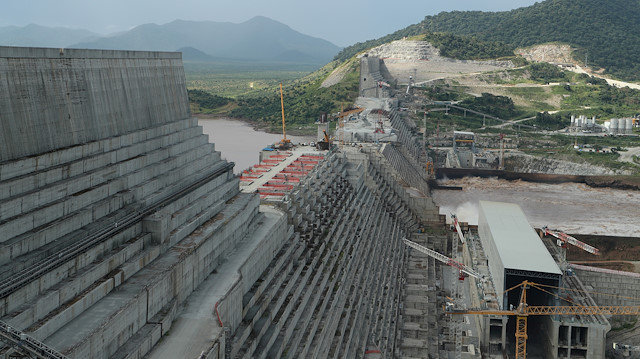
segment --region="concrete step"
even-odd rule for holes
[[[115,353],[115,349],[123,345],[153,317],[172,301],[183,302],[194,289],[219,264],[220,257],[231,251],[234,246],[234,234],[239,234],[241,238],[246,231],[243,227],[249,217],[256,214],[251,210],[255,196],[240,196],[234,203],[226,206],[222,213],[226,221],[224,228],[212,225],[208,228],[210,232],[203,234],[212,239],[205,243],[196,238],[204,233],[188,237],[132,276],[115,291],[111,292],[87,310],[45,340],[49,344],[73,358],[85,357],[98,358],[106,358]],[[106,347],[99,352],[90,344],[96,340],[115,345]],[[194,258],[215,257],[205,263]],[[212,244],[218,242],[217,246]]]

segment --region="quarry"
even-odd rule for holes
[[[360,112],[344,120],[328,150],[302,145],[285,151],[263,151],[259,163],[239,174],[208,139],[189,108],[181,53],[0,47],[0,340],[0,357],[73,358],[444,358],[600,358],[634,354],[630,347],[614,352],[607,338],[614,314],[637,314],[640,283],[636,274],[567,263],[566,251],[515,204],[505,200],[480,200],[478,223],[469,224],[443,213],[434,200],[423,133],[408,113],[412,83],[427,82],[447,75],[445,67],[458,74],[512,67],[512,63],[448,61],[425,43],[400,40],[360,56]],[[441,160],[460,164],[460,159],[451,154]],[[538,162],[533,160],[519,170],[526,172]],[[529,295],[525,306],[521,306],[525,290]],[[573,172],[571,166],[554,173]]]

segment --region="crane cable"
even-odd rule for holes
[[[628,299],[638,301],[640,301],[640,298],[636,297],[630,297],[607,293],[592,291],[588,291],[568,288],[549,285],[547,285],[535,283],[536,286],[545,287],[570,291],[576,292],[580,292],[586,294],[595,294],[612,297],[623,299]]]
[[[532,282],[527,282],[531,287],[539,290],[546,293],[551,294],[561,299],[574,304],[581,305],[570,301],[548,291],[542,289],[539,287],[543,287],[556,289],[587,294],[595,294],[629,300],[640,301],[640,298],[634,297],[622,296],[614,294],[592,291],[588,291],[550,285],[541,284]],[[508,292],[514,289],[521,287],[524,283],[520,283],[504,291],[503,295]]]

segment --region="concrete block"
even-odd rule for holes
[[[0,225],[0,243],[5,242],[10,239],[33,229],[33,215],[26,214],[28,215],[23,215],[3,224]]]
[[[0,221],[16,216],[22,213],[22,198],[19,197],[14,199],[3,202],[0,202]]]

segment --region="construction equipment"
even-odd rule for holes
[[[465,239],[461,229],[456,215],[452,213],[451,216],[452,220],[452,224],[458,235],[461,243],[464,244],[465,244]]]
[[[384,128],[382,117],[382,110],[378,110],[378,119],[376,123],[376,129],[375,127],[374,133],[384,134],[385,133]]]
[[[291,148],[293,146],[290,140],[286,138],[285,116],[284,110],[283,93],[282,83],[280,83],[281,106],[282,120],[282,124],[283,138],[280,142],[276,143],[274,147],[281,150],[287,150]]]
[[[504,140],[505,134],[500,133],[502,134],[499,135],[500,141],[500,149],[499,168],[497,169],[501,170],[504,170]]]
[[[321,141],[317,142],[318,149],[323,150],[327,150],[330,148],[331,142],[326,130],[323,130],[324,136],[324,137],[323,141]]]
[[[449,314],[466,314],[497,315],[516,316],[517,320],[515,338],[516,336],[516,342],[515,359],[526,359],[527,329],[527,320],[528,316],[554,315],[640,315],[640,306],[582,306],[578,305],[562,306],[529,306],[526,301],[528,288],[535,288],[544,292],[548,292],[548,290],[541,287],[551,287],[551,286],[539,284],[525,280],[521,283],[505,291],[505,293],[517,288],[521,288],[521,294],[518,304],[513,310],[473,309],[455,309],[453,305],[447,304],[444,308],[445,312]],[[553,287],[559,289],[571,289]]]
[[[547,226],[541,228],[544,235],[551,235],[557,238],[561,242],[560,246],[563,248],[566,248],[566,244],[568,243],[594,255],[601,255],[598,249],[562,232],[550,230]]]
[[[415,249],[441,262],[453,267],[457,268],[459,271],[459,280],[463,280],[468,275],[480,280],[484,282],[486,278],[471,268],[444,255],[436,251],[427,248],[421,245],[407,239],[403,238],[404,243],[410,247]]]
[[[354,105],[355,109],[344,111],[344,107],[342,105],[341,112],[336,116],[334,116],[338,119],[339,135],[339,145],[342,147],[344,144],[344,122],[345,122],[344,118],[353,114],[359,113],[365,110],[365,108],[357,107],[359,106],[355,106]]]

